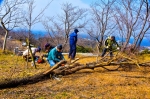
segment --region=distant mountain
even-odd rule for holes
[[[141,44],[141,46],[150,46],[150,40],[149,40],[146,38],[144,38]],[[132,39],[130,39],[130,43],[133,44],[134,40]]]
[[[141,44],[141,46],[150,46],[150,37],[149,40],[146,38],[144,38]],[[81,38],[88,38],[89,40],[90,36],[87,34],[79,34],[78,37]],[[129,42],[131,44],[133,44],[134,40],[134,39],[131,38]],[[121,41],[121,39],[117,37],[116,38],[117,41]],[[125,40],[126,39],[122,40],[125,41]]]
[[[91,39],[91,38],[88,34],[84,33],[80,33],[79,31],[78,35],[78,39],[79,38]],[[149,40],[145,38],[144,38],[141,44],[141,46],[150,46],[150,40]],[[34,31],[33,33],[38,36],[39,35],[43,34],[42,35],[42,36],[46,35],[46,32],[40,31]],[[133,44],[133,38],[132,40],[131,38],[129,43]],[[117,37],[116,38],[117,41],[121,41],[121,39]],[[105,38],[106,38],[106,37],[105,36]],[[124,40],[125,42],[125,39]]]

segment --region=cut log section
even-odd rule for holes
[[[49,73],[60,66],[62,65],[60,64],[66,64],[68,62],[64,60],[63,60],[59,62],[52,67],[48,70],[43,73],[44,75],[51,74]]]

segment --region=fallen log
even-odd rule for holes
[[[116,70],[122,66],[120,65],[128,65],[126,66],[131,65],[137,65],[137,63],[133,62],[125,62],[117,63],[113,62],[107,63],[109,62],[104,62],[100,64],[101,63],[97,64],[94,62],[93,63],[85,64],[86,65],[81,64],[77,64],[73,66],[68,67],[58,68],[53,71],[54,74],[59,75],[66,75],[71,74],[83,69],[90,69],[94,70],[94,68],[98,68],[101,67],[107,70],[112,71]],[[139,63],[138,65],[141,66],[150,66],[150,64]],[[116,68],[112,70],[105,67],[109,67],[110,66],[118,66]]]
[[[116,62],[112,62],[108,61],[110,62],[94,63],[96,62],[84,64],[75,63],[71,65],[60,66],[60,64],[65,63],[67,62],[63,60],[64,61],[62,61],[58,63],[54,66],[48,70],[45,71],[30,77],[23,78],[17,79],[13,79],[0,82],[0,89],[9,88],[16,87],[20,85],[23,85],[35,83],[40,81],[45,80],[50,78],[50,74],[61,75],[66,75],[71,74],[83,69],[90,69],[94,70],[94,68],[102,67],[103,68],[108,70],[110,70],[105,67],[110,66],[117,66],[119,67],[121,65],[137,65],[136,63],[132,61],[133,62],[122,62],[118,63]],[[149,62],[148,64],[144,63],[143,63],[138,63],[139,66],[150,66]]]
[[[44,73],[40,73],[38,74],[30,77],[22,78],[17,79],[19,78],[15,79],[11,79],[0,82],[0,89],[9,88],[18,87],[16,86],[23,85],[30,84],[38,82],[48,78],[49,77],[43,74]]]
[[[68,61],[63,60],[59,62],[52,67],[48,70],[43,73],[45,75],[49,74],[50,72],[57,68],[62,64],[68,63],[66,62]]]
[[[59,64],[66,63],[66,61],[64,60],[59,62],[58,63],[48,70],[44,72],[42,72],[33,76],[28,77],[24,78],[9,79],[4,81],[0,82],[0,89],[9,88],[17,87],[19,85],[23,85],[35,83],[49,78],[51,77],[49,76],[51,72],[52,71],[58,67],[61,65]]]

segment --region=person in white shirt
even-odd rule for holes
[[[28,58],[31,58],[30,52],[28,53],[29,49],[27,49],[23,52],[23,58],[26,60],[27,60],[27,56]],[[33,47],[31,49],[32,50],[32,54],[34,58],[36,58],[35,54],[36,54],[36,52],[40,52],[41,51],[41,48],[39,47],[38,48],[35,48]],[[29,55],[28,55],[29,54]]]

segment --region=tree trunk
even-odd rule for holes
[[[126,41],[125,44],[124,44],[122,49],[120,50],[123,52],[124,52],[126,48],[129,43],[129,41],[131,37],[131,33],[130,31],[127,35]]]
[[[3,52],[4,53],[6,49],[6,47],[7,39],[9,31],[7,30],[5,30],[5,35],[3,45],[3,50],[2,48]]]
[[[29,53],[30,53],[33,64],[30,65],[32,65],[36,68],[35,60],[33,55],[32,52],[29,39],[26,39],[26,41],[28,45],[28,51],[27,62],[27,66],[28,68],[28,64],[29,60],[28,61],[29,57]]]
[[[53,74],[58,75],[65,75],[72,74],[80,70],[85,69],[90,69],[94,70],[94,68],[102,67],[103,68],[108,70],[110,70],[105,67],[106,66],[119,66],[123,65],[128,66],[137,65],[137,63],[132,60],[132,62],[111,62],[113,61],[98,63],[94,63],[96,62],[84,64],[75,63],[71,65],[60,66],[62,63],[66,63],[66,61],[64,60],[62,61],[61,61],[54,66],[48,70],[44,72],[42,72],[33,76],[24,78],[16,79],[11,79],[6,81],[0,82],[0,89],[8,88],[17,87],[19,85],[23,85],[35,83],[40,81],[45,80],[49,78],[50,78],[51,73],[53,76]],[[150,62],[144,63],[139,63],[140,66],[150,66]],[[129,60],[131,60],[130,57]]]

